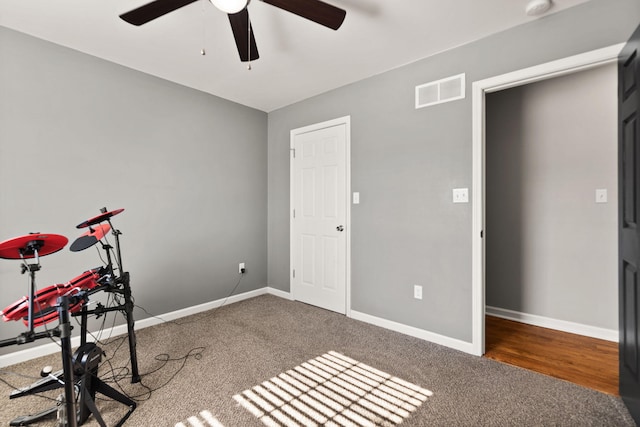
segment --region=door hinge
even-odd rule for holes
[[[293,157],[294,159],[296,156],[296,149],[294,148],[290,148],[291,153],[292,151]]]
[[[294,270],[293,268],[292,273],[293,278],[295,278],[295,268]]]
[[[480,235],[481,238],[483,238],[484,234],[484,232],[485,231],[481,230]]]
[[[295,212],[295,209],[293,209],[293,216],[294,220],[296,216]]]

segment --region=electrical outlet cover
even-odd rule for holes
[[[456,188],[454,189],[453,190],[453,203],[469,203],[468,188]]]

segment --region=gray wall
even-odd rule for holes
[[[0,240],[35,231],[64,234],[72,240],[80,233],[74,225],[98,213],[100,207],[127,209],[113,221],[121,230],[126,269],[131,272],[135,301],[153,313],[162,313],[221,298],[231,292],[237,280],[237,262],[246,261],[248,273],[236,293],[268,285],[289,291],[289,130],[346,115],[352,115],[352,190],[361,192],[361,204],[352,208],[352,309],[466,341],[471,340],[471,205],[452,205],[451,188],[471,186],[471,99],[467,99],[414,111],[414,86],[466,71],[468,90],[472,81],[621,42],[632,32],[640,15],[640,5],[636,0],[595,1],[313,98],[268,114],[247,108],[39,40],[0,28]],[[37,274],[39,287],[67,281],[101,262],[93,249],[74,254],[66,250],[42,259],[43,270]],[[1,307],[26,294],[27,277],[19,275],[17,261],[0,260]],[[3,324],[0,338],[7,338],[22,330],[17,324]],[[425,287],[422,302],[411,298],[414,283]],[[148,316],[137,310],[136,318]]]
[[[490,306],[613,330],[618,329],[617,267],[617,63],[594,69],[490,94],[486,98],[486,300]],[[595,203],[595,189],[608,189],[608,203]]]
[[[267,114],[0,27],[0,241],[35,231],[63,234],[72,241],[82,233],[74,225],[98,214],[101,207],[126,209],[112,221],[120,230],[125,269],[131,273],[135,303],[156,315],[227,297],[238,281],[238,263],[244,261],[248,272],[234,293],[239,293],[264,287],[267,281]],[[37,275],[38,288],[66,282],[88,269],[102,264],[94,247],[74,254],[67,249],[41,259],[42,269]],[[0,309],[8,305],[27,293],[27,278],[19,274],[19,261],[0,260]],[[14,337],[25,328],[20,323],[0,324],[0,339]],[[137,320],[149,314],[136,310]]]
[[[451,188],[472,186],[471,98],[419,110],[414,109],[414,86],[463,72],[467,73],[467,90],[474,81],[625,41],[639,23],[640,3],[635,0],[592,0],[586,4],[555,14],[397,69],[269,113],[269,239],[268,284],[273,287],[289,291],[289,130],[345,115],[351,115],[352,135],[351,190],[361,192],[361,203],[352,207],[352,309],[364,313],[465,341],[471,342],[471,204],[451,204]],[[423,285],[423,301],[412,299],[413,284]]]

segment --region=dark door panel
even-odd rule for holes
[[[640,294],[638,272],[640,264],[640,230],[638,226],[638,214],[640,210],[640,170],[640,127],[639,123],[640,89],[638,85],[640,81],[640,65],[638,55],[640,48],[640,26],[624,48],[619,59],[618,74],[618,89],[619,141],[618,145],[619,207],[619,301],[620,337],[619,341],[620,377],[620,394],[636,423],[640,425]]]

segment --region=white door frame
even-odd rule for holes
[[[346,116],[292,130],[290,132],[290,207],[289,211],[290,219],[290,293],[292,298],[294,297],[292,272],[294,261],[294,233],[293,212],[295,192],[294,181],[294,166],[293,161],[295,149],[294,143],[297,135],[335,126],[344,124],[346,132],[345,139],[345,151],[346,155],[345,164],[346,169],[345,173],[346,189],[345,195],[346,211],[346,224],[345,222],[346,233],[345,288],[346,316],[351,318],[351,206],[350,199],[351,191],[350,150],[351,141],[350,116]]]
[[[561,76],[585,70],[617,61],[620,52],[625,43],[615,45],[505,74],[474,82],[472,86],[472,143],[473,147],[472,158],[472,300],[472,353],[479,356],[483,355],[485,350],[485,240],[482,235],[485,225],[485,94],[547,79]]]

